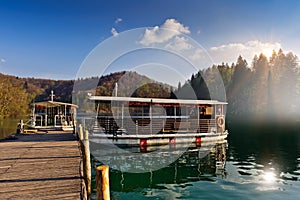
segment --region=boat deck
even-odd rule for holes
[[[82,189],[84,180],[81,174],[81,155],[78,142],[73,134],[58,132],[50,132],[46,134],[38,133],[34,134],[24,134],[0,141],[0,199],[82,199],[83,194]]]

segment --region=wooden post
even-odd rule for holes
[[[96,175],[97,193],[97,199],[100,200],[110,200],[110,196],[109,181],[109,167],[104,165],[103,165],[96,168]]]
[[[91,165],[90,156],[89,143],[88,136],[88,132],[86,129],[83,140],[84,154],[84,175],[86,183],[87,192],[87,196],[89,200],[90,199],[91,189]]]
[[[74,119],[72,120],[73,128],[73,133],[78,139],[78,132],[76,119]]]
[[[79,124],[79,135],[78,136],[80,141],[83,140],[83,128],[81,124]]]

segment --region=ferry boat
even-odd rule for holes
[[[50,97],[51,97],[50,101],[48,101],[36,102],[31,104],[32,108],[32,113],[30,121],[29,129],[31,130],[46,131],[51,130],[70,131],[74,131],[77,105],[69,103],[54,101],[53,97],[54,97],[53,91],[51,91],[51,93]]]
[[[146,147],[159,145],[185,143],[193,143],[200,147],[202,142],[208,142],[222,140],[226,139],[228,132],[225,128],[225,111],[227,103],[214,100],[199,100],[177,99],[149,98],[122,97],[116,96],[92,96],[88,99],[93,102],[97,112],[96,120],[90,137],[90,141],[103,144],[112,143],[119,146],[131,146]]]

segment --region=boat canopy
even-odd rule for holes
[[[66,106],[70,106],[74,108],[78,108],[78,106],[74,104],[68,103],[59,102],[53,101],[44,101],[42,102],[38,102],[30,104],[34,106],[38,106],[49,107],[47,108],[51,107]]]
[[[127,102],[138,103],[165,104],[180,104],[199,105],[225,105],[229,103],[225,102],[221,102],[216,100],[202,100],[182,99],[173,99],[153,98],[149,98],[131,97],[127,97],[107,96],[91,96],[89,99],[89,100],[94,101],[99,101],[114,102],[112,101],[121,102]]]

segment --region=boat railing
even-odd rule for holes
[[[60,125],[66,125],[66,116],[64,115],[55,115],[54,118],[54,124],[55,126]]]
[[[113,133],[120,129],[125,130],[129,134],[140,134],[138,133],[146,134],[165,133],[186,132],[190,132],[188,133],[195,132],[202,133],[217,132],[217,123],[216,119],[202,119],[176,118],[172,117],[158,118],[151,118],[129,117],[125,117],[121,119],[109,117],[98,117],[97,120],[100,126],[104,129],[106,133]]]

